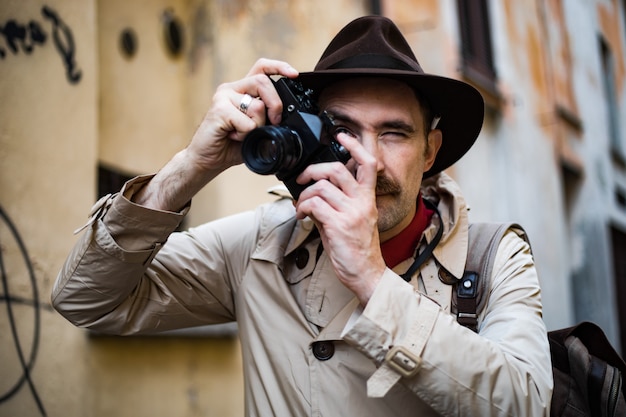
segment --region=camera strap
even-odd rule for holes
[[[431,255],[434,249],[439,242],[443,234],[443,222],[439,211],[435,204],[426,199],[423,199],[425,205],[429,208],[435,212],[439,219],[439,227],[436,234],[432,240],[416,258],[412,264],[407,271],[403,274],[401,276],[406,282],[410,282],[413,275],[417,270]]]

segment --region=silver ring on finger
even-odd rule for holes
[[[248,109],[253,100],[252,96],[248,94],[244,94],[244,95],[241,100],[239,105],[239,109],[242,113],[247,114]]]

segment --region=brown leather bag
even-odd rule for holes
[[[626,410],[625,389],[622,377],[626,372],[626,364],[613,348],[600,327],[590,322],[583,322],[575,326],[563,329],[550,331],[548,335],[551,351],[554,382],[554,389],[551,408],[551,416],[600,416],[605,417],[626,416]]]

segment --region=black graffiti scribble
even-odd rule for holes
[[[32,20],[26,25],[21,25],[12,19],[7,21],[3,27],[0,27],[0,32],[4,37],[9,50],[14,54],[18,54],[20,50],[27,54],[31,54],[37,44],[43,45],[47,38],[46,34],[38,22]],[[0,48],[0,58],[4,58],[6,54],[4,49]]]
[[[4,393],[0,393],[0,404],[12,398],[22,387],[26,383],[29,388],[41,415],[45,417],[47,415],[42,402],[38,394],[31,376],[37,354],[39,345],[40,327],[40,315],[41,309],[36,279],[33,266],[31,262],[25,246],[16,228],[7,215],[4,210],[0,206],[0,221],[4,222],[11,233],[11,235],[18,247],[23,260],[27,266],[32,292],[32,302],[19,298],[11,296],[8,283],[8,279],[3,257],[1,249],[0,251],[0,273],[1,277],[3,294],[0,294],[0,300],[5,303],[10,326],[11,334],[18,356],[20,364],[22,368],[22,374],[12,387]],[[23,348],[19,338],[16,319],[14,315],[12,305],[13,303],[30,304],[34,307],[34,331],[30,353],[30,357],[26,360]],[[0,250],[2,247],[2,242],[0,242]]]
[[[53,37],[55,46],[62,58],[66,69],[66,75],[71,84],[80,81],[82,75],[81,71],[76,69],[76,64],[74,59],[75,47],[71,29],[63,22],[55,11],[46,6],[42,7],[42,15],[53,22]]]
[[[47,6],[43,6],[41,11],[43,18],[51,23],[52,38],[54,45],[64,64],[66,76],[69,82],[73,84],[78,83],[82,76],[82,71],[78,69],[75,59],[75,45],[73,35],[69,26],[64,22],[56,11]],[[27,24],[22,24],[13,19],[9,19],[3,26],[0,26],[0,37],[4,37],[8,50],[17,55],[20,51],[29,55],[33,53],[37,45],[44,46],[49,36],[40,23],[34,20],[30,20]],[[6,50],[0,47],[0,59],[6,58]]]

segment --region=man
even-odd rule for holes
[[[529,247],[513,230],[506,234],[499,246],[487,304],[480,314],[478,334],[458,324],[451,314],[451,289],[438,276],[462,277],[469,246],[467,208],[456,184],[442,171],[458,160],[474,143],[483,121],[483,101],[478,92],[465,83],[424,73],[398,28],[385,17],[363,17],[348,24],[330,44],[313,72],[300,74],[284,62],[260,59],[244,79],[218,87],[210,110],[189,145],[155,175],[130,180],[118,196],[106,197],[96,204],[86,232],[69,257],[56,282],[52,298],[54,306],[74,324],[107,332],[129,334],[237,320],[243,350],[247,415],[307,416],[498,415],[525,416],[548,415],[552,382],[549,349],[542,317],[539,284]],[[241,163],[241,144],[246,134],[267,121],[278,124],[283,106],[267,74],[296,78],[319,93],[319,106],[335,119],[330,134],[350,152],[351,161],[311,164],[298,176],[298,184],[309,184],[294,203],[287,197],[248,213],[219,220],[182,233],[173,233],[195,193],[228,167]],[[411,274],[401,277],[424,251],[433,253]]]

